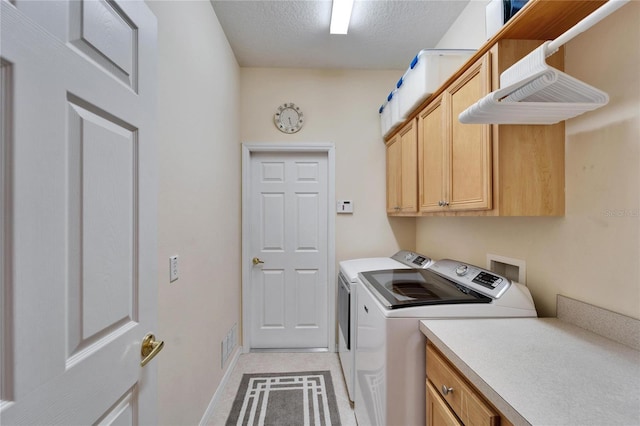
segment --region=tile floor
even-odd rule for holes
[[[354,412],[349,401],[337,353],[249,353],[240,355],[236,364],[209,420],[208,425],[213,426],[224,426],[232,405],[243,374],[248,373],[263,373],[309,371],[326,370],[330,371],[340,415],[341,425],[346,426],[356,426],[356,422]]]

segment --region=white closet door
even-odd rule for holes
[[[328,251],[328,161],[326,152],[290,153],[257,152],[251,154],[251,192],[249,209],[251,217],[250,252],[262,262],[253,266],[250,287],[251,309],[252,325],[250,348],[260,348],[328,348],[328,280],[327,273]]]

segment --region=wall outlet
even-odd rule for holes
[[[177,280],[179,276],[178,271],[178,256],[176,255],[170,257],[170,282],[176,281]]]

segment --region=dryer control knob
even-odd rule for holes
[[[464,276],[468,271],[468,266],[463,264],[461,265],[459,265],[456,269],[456,274],[459,276]]]
[[[412,259],[413,255],[414,254],[410,252],[405,255],[405,260],[409,261],[410,260]]]

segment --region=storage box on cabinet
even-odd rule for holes
[[[386,156],[387,162],[386,166],[387,194],[387,211],[389,215],[414,215],[418,212],[417,203],[417,138],[415,120],[411,120],[387,143],[387,151]]]
[[[406,117],[406,114],[401,114],[400,109],[398,95],[397,96],[398,90],[396,89],[390,92],[384,105],[382,105],[379,111],[381,127],[381,131],[383,138],[385,137],[402,124]]]
[[[457,49],[426,49],[420,51],[412,61],[409,68],[404,75],[402,79],[402,83],[398,89],[397,95],[399,102],[400,114],[406,117],[428,97],[433,93],[452,75],[475,53],[475,50]]]

